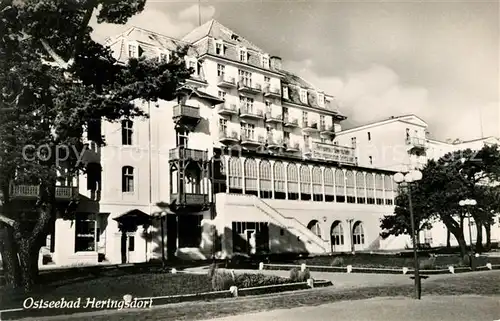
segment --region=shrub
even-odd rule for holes
[[[251,274],[244,273],[236,276],[235,281],[235,285],[239,288],[246,288],[262,286],[274,285],[287,283],[289,281],[286,279],[278,276],[274,276],[261,274],[255,274],[251,273]]]
[[[331,263],[331,266],[338,267],[344,266],[344,258],[342,257],[335,257]]]
[[[299,269],[297,268],[292,268],[290,271],[290,277],[289,277],[292,282],[300,282],[298,281],[299,279]]]
[[[298,281],[301,282],[306,282],[310,277],[310,272],[308,268],[307,267],[304,271],[300,271]]]
[[[218,271],[218,270],[213,274],[212,281],[212,289],[215,291],[220,291],[229,290],[231,286],[235,285],[235,281],[231,273],[224,271]]]
[[[217,271],[217,265],[214,263],[212,263],[209,268],[208,272],[208,276],[211,278],[213,278],[214,275]]]
[[[421,259],[419,262],[419,268],[425,270],[431,270],[436,268],[436,257],[433,256],[425,259]]]

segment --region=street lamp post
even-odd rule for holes
[[[409,209],[411,224],[411,230],[413,247],[414,263],[415,296],[416,300],[421,298],[421,283],[419,270],[418,251],[418,245],[416,239],[416,232],[412,201],[411,190],[411,184],[422,179],[422,173],[418,170],[414,170],[406,173],[399,172],[394,175],[394,181],[398,184],[406,184],[401,186],[408,186]]]
[[[474,252],[472,240],[471,221],[471,214],[469,210],[467,210],[468,221],[469,239],[471,255],[470,256],[470,266],[472,270],[474,267],[473,261],[474,259]],[[468,208],[466,207],[470,206],[474,206],[478,204],[477,203],[476,200],[472,199],[467,199],[459,201],[459,206]]]
[[[161,243],[162,263],[162,268],[165,269],[166,267],[165,243],[164,241],[165,237],[164,226],[164,218],[167,214],[168,204],[161,202],[156,204],[161,210],[161,212],[155,213],[154,216],[159,217],[160,223],[161,239]]]

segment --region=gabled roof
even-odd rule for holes
[[[382,125],[398,121],[409,123],[419,126],[423,127],[427,127],[427,123],[419,117],[413,114],[407,114],[409,115],[396,116],[398,117],[392,116],[385,119],[373,122],[343,130],[337,133],[339,135],[358,131],[363,130],[368,128]]]
[[[214,19],[211,20],[196,28],[183,37],[182,41],[186,42],[193,43],[208,36],[209,37],[222,40],[225,42],[241,46],[253,50],[264,53],[264,51],[249,41],[230,29],[226,27]]]

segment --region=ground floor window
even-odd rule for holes
[[[201,243],[201,238],[202,230],[201,223],[203,216],[201,215],[178,215],[178,229],[179,247],[199,247]]]
[[[359,222],[355,224],[353,231],[353,244],[356,245],[361,245],[365,243],[364,235],[364,231],[363,226],[361,222]]]
[[[96,213],[77,213],[75,219],[75,252],[94,251],[96,250],[96,234],[97,228]]]

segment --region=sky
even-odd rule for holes
[[[199,8],[202,22],[214,19],[271,54],[280,56],[286,69],[298,74],[315,86],[336,97],[342,113],[349,118],[342,124],[347,128],[398,115],[415,114],[427,122],[430,137],[441,140],[452,139],[468,140],[491,135],[500,136],[499,62],[500,58],[500,14],[498,1],[398,1],[378,1],[288,0],[218,1],[176,0],[148,0],[145,11],[129,20],[128,25],[134,25],[174,37],[181,37],[199,25]],[[92,22],[96,41],[114,35],[127,28],[121,25],[97,24],[94,18]]]

